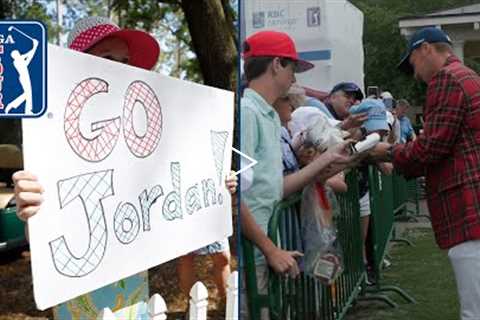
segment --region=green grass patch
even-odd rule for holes
[[[417,304],[408,304],[394,292],[384,293],[399,304],[399,308],[393,309],[382,303],[367,301],[358,303],[348,314],[346,320],[383,320],[388,319],[397,320],[459,320],[459,305],[454,276],[446,251],[440,250],[436,245],[432,231],[428,229],[411,229],[405,236],[413,241],[416,247],[411,247],[404,244],[395,245],[390,252],[393,265],[388,269],[383,271],[384,278],[381,283],[385,285],[396,285],[403,289],[417,300]]]

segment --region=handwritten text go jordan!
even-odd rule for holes
[[[108,93],[109,84],[101,78],[88,78],[78,83],[69,96],[65,111],[64,122],[65,136],[71,148],[78,157],[89,162],[100,162],[108,157],[114,149],[123,131],[124,140],[131,155],[138,159],[146,159],[154,153],[161,139],[163,126],[162,109],[156,94],[148,84],[142,81],[133,81],[125,92],[122,116],[92,123],[91,128],[97,135],[90,139],[84,136],[80,129],[80,115],[85,104],[93,96],[100,93]],[[64,235],[49,242],[50,250],[56,270],[61,274],[68,277],[84,277],[98,267],[105,254],[107,246],[107,223],[102,200],[114,195],[113,181],[115,176],[115,168],[91,172],[62,179],[57,182],[58,199],[61,209],[67,208],[70,203],[78,198],[82,202],[88,222],[89,242],[88,248],[82,256],[74,256]],[[141,191],[138,196],[138,203],[121,202],[117,205],[113,218],[113,231],[117,240],[122,244],[127,245],[135,241],[141,230],[145,232],[151,231],[150,210],[153,204],[162,197],[161,214],[166,221],[184,218],[184,214],[192,215],[199,210],[224,203],[222,192],[216,190],[216,182],[211,178],[207,178],[184,189],[181,182],[181,162],[170,162],[171,191],[166,194],[162,185],[157,185]],[[227,131],[210,131],[212,152],[219,185],[221,185],[224,154],[228,135]],[[136,103],[140,103],[146,111],[146,129],[143,137],[137,134],[134,127],[133,112]]]

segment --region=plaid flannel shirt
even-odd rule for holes
[[[450,56],[443,67],[428,83],[427,96],[424,112],[424,131],[415,141],[394,147],[394,165],[407,176],[413,177],[425,175],[427,184],[427,199],[437,243],[441,249],[447,249],[463,242],[480,238],[480,77],[473,71],[463,65],[457,57]]]

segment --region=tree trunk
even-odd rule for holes
[[[14,144],[20,147],[22,142],[21,127],[21,121],[17,119],[6,119],[2,118],[4,119],[0,119],[0,144]],[[0,0],[0,20],[12,18],[12,5],[11,1],[7,0]]]
[[[222,0],[181,0],[181,6],[187,22],[192,41],[193,47],[198,59],[205,84],[212,86],[229,90],[235,91],[236,87],[236,65],[237,51],[235,43],[233,22],[231,13],[225,11]]]

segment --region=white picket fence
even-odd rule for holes
[[[189,320],[207,320],[208,293],[207,289],[203,283],[197,281],[190,291],[189,312]],[[226,314],[225,320],[238,320],[238,272],[234,271],[229,277],[227,293]],[[166,320],[168,310],[164,299],[158,294],[154,294],[150,299],[147,303],[147,316],[149,320]],[[104,308],[97,317],[97,320],[125,320],[125,314],[127,314],[124,309],[114,312],[108,308]]]

